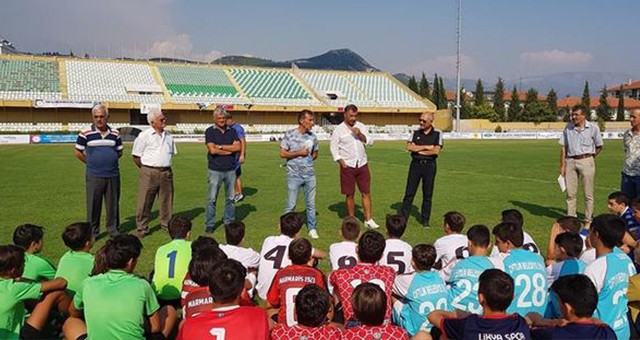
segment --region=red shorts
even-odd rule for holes
[[[370,194],[370,173],[369,169],[368,164],[358,168],[349,168],[351,167],[344,168],[340,167],[340,177],[341,193],[345,195],[355,195],[355,187],[357,183],[359,191],[363,194]]]

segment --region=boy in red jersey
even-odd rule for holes
[[[278,323],[283,323],[290,327],[296,324],[295,313],[295,299],[298,292],[304,287],[309,284],[315,284],[326,289],[325,277],[323,273],[317,269],[310,266],[313,260],[312,255],[312,248],[311,243],[307,240],[303,238],[293,240],[289,246],[288,254],[292,264],[279,270],[276,274],[267,295],[267,302],[266,306],[269,315],[278,312]]]
[[[237,260],[227,259],[220,262],[211,274],[209,289],[213,302],[213,310],[185,320],[179,332],[177,339],[209,339],[213,337],[217,339],[269,339],[269,332],[268,321],[265,311],[259,307],[239,306],[240,296],[244,286],[246,271],[245,267]]]
[[[276,326],[271,333],[272,340],[306,339],[323,340],[327,340],[340,339],[342,334],[341,329],[333,326],[328,321],[328,316],[332,307],[332,301],[330,296],[325,289],[313,284],[309,284],[300,290],[295,298],[295,308],[297,319],[297,324],[290,327],[283,325]]]
[[[337,301],[341,302],[344,318],[344,323],[347,328],[360,325],[360,323],[354,315],[351,300],[352,293],[356,287],[365,282],[370,282],[378,285],[385,292],[387,307],[385,314],[385,320],[391,320],[391,293],[396,276],[395,270],[387,266],[375,265],[381,258],[386,245],[384,237],[378,231],[367,231],[359,238],[357,251],[359,262],[355,267],[347,269],[341,269],[333,272],[331,276],[331,284],[334,288],[334,295]]]
[[[354,312],[357,319],[361,322],[361,326],[356,327],[349,329],[344,332],[343,339],[348,340],[362,339],[366,340],[383,339],[389,340],[408,339],[408,335],[405,330],[397,326],[388,323],[385,316],[388,310],[388,298],[383,290],[377,284],[370,283],[364,283],[355,288],[351,298]]]

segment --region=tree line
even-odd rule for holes
[[[479,78],[475,85],[475,91],[470,92],[463,88],[460,94],[460,113],[461,119],[487,119],[494,122],[552,122],[562,120],[568,121],[569,107],[558,107],[558,99],[557,92],[552,88],[545,97],[540,97],[538,91],[533,88],[527,90],[522,101],[518,89],[515,84],[509,96],[505,102],[505,84],[502,78],[498,78],[491,100],[485,93],[483,81]],[[423,72],[420,81],[416,80],[415,76],[411,76],[408,83],[408,87],[417,94],[433,102],[439,110],[448,108],[448,103],[442,77],[435,74],[431,83]],[[624,99],[621,94],[615,117],[611,115],[612,108],[607,104],[606,86],[601,89],[599,103],[595,111],[599,123],[612,120],[625,121],[624,104]],[[591,101],[588,80],[584,86],[581,102],[586,108],[591,108]],[[455,109],[455,102],[451,108]],[[622,84],[620,90],[622,94]]]

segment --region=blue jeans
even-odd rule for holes
[[[208,169],[208,196],[205,210],[206,220],[205,225],[207,229],[213,229],[215,225],[216,205],[218,194],[223,183],[225,186],[225,204],[223,221],[225,225],[235,219],[235,205],[234,201],[235,187],[235,183],[236,179],[235,170],[225,171],[215,171]]]
[[[316,178],[315,173],[287,173],[287,186],[288,192],[287,201],[285,209],[285,213],[294,211],[296,205],[299,189],[304,188],[304,193],[307,217],[307,226],[309,230],[316,229],[317,225],[315,204],[316,190]]]
[[[640,176],[630,176],[623,173],[621,175],[621,191],[625,193],[628,197],[630,201],[631,200],[640,196]]]

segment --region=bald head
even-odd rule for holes
[[[434,120],[435,117],[433,112],[429,111],[424,111],[421,115],[419,120],[421,129],[426,130],[430,129]]]

